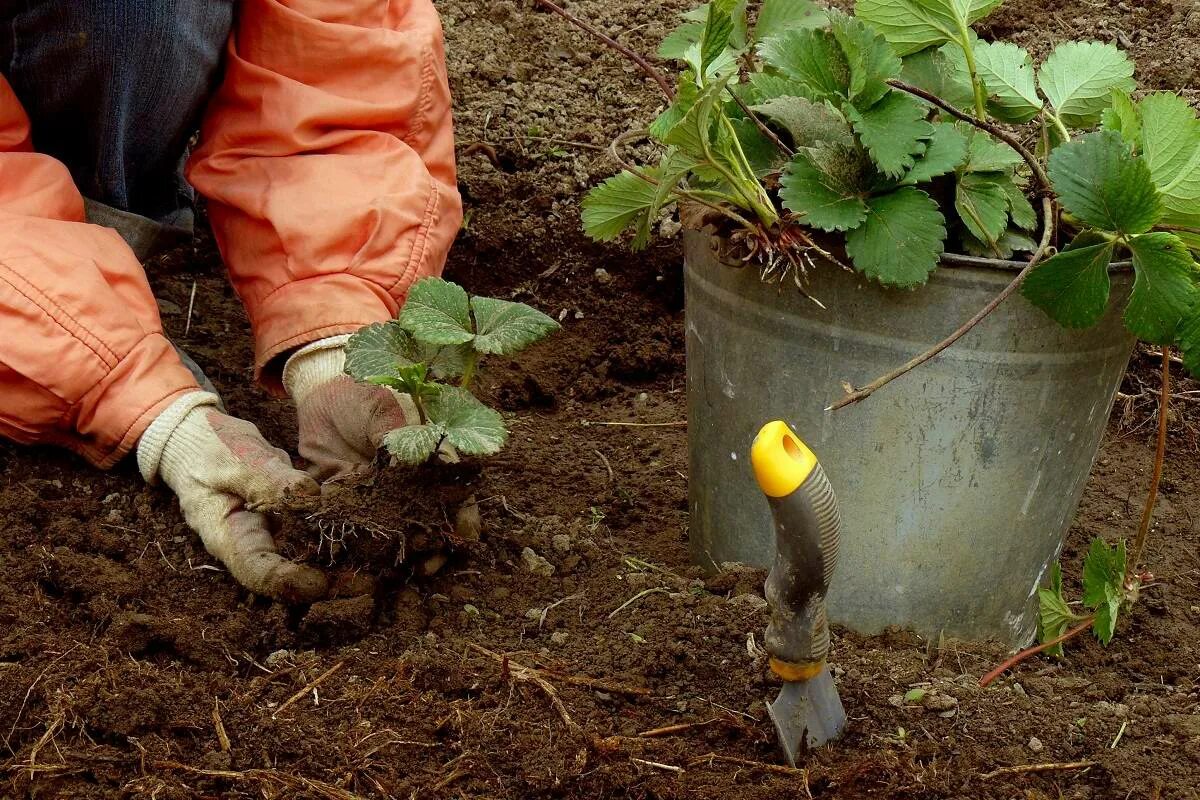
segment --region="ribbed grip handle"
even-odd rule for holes
[[[776,660],[790,664],[808,664],[824,661],[829,649],[829,631],[825,606],[825,599],[836,564],[839,546],[840,514],[836,497],[827,476],[819,464],[815,464],[802,484],[785,497],[768,497],[774,519],[776,538],[776,557],[766,584],[766,593],[771,615],[765,638],[767,652]]]

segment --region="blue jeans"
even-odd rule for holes
[[[89,220],[118,230],[142,260],[192,234],[192,191],[182,176],[182,163],[203,109],[218,83],[221,59],[233,22],[233,0],[0,0],[0,72],[5,76],[31,119],[34,148],[65,163],[86,200]],[[182,360],[206,390],[216,391],[193,360],[177,347]]]
[[[81,193],[88,199],[93,221],[119,228],[134,214],[173,229],[190,229],[192,193],[181,175],[181,164],[207,100],[217,86],[222,55],[233,23],[234,0],[0,0],[0,68],[31,118],[34,148],[60,160],[69,168]]]

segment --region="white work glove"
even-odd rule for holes
[[[199,390],[178,399],[158,416],[138,441],[137,460],[142,475],[150,484],[160,479],[177,494],[187,524],[198,533],[208,552],[221,561],[240,584],[255,593],[290,602],[306,602],[324,597],[328,586],[325,576],[318,570],[286,560],[278,554],[263,509],[278,506],[288,497],[317,495],[320,489],[308,475],[293,468],[287,453],[269,444],[253,424],[218,411],[216,396]]]
[[[344,335],[321,340],[301,348],[286,361],[282,376],[284,387],[296,404],[299,432],[299,454],[310,463],[309,472],[318,480],[324,482],[361,478],[369,473],[383,438],[390,430],[418,422],[418,414],[410,398],[385,387],[361,384],[344,373],[345,357],[344,345],[350,336]]]

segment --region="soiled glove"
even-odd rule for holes
[[[198,391],[181,397],[157,417],[138,442],[137,457],[140,473],[152,484],[160,479],[177,494],[187,524],[197,532],[209,553],[221,561],[240,584],[256,593],[290,602],[305,602],[323,597],[328,586],[321,571],[283,559],[276,551],[266,515],[258,510],[278,504],[288,496],[317,495],[320,487],[304,473],[293,468],[287,453],[268,444],[253,424],[220,412],[214,394]]]
[[[343,372],[345,361],[344,345],[349,336],[337,336],[315,342],[299,350],[288,359],[283,370],[283,381],[285,388],[296,404],[299,430],[299,452],[310,464],[309,473],[322,482],[353,479],[369,472],[384,437],[390,430],[417,422],[418,416],[410,398],[385,387],[360,384]]]

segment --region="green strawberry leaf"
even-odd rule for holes
[[[1057,561],[1051,566],[1051,587],[1039,589],[1039,641],[1045,643],[1062,636],[1078,618],[1071,610],[1062,594],[1061,581],[1061,567]],[[1063,656],[1063,645],[1060,643],[1046,650],[1051,656]]]
[[[913,96],[892,90],[881,101],[865,111],[852,106],[846,106],[847,116],[875,163],[885,175],[898,179],[916,164],[916,157],[925,153],[926,141],[933,135],[934,127],[925,119],[929,107]]]
[[[803,97],[813,101],[816,95],[805,83],[776,74],[764,72],[752,72],[746,82],[733,87],[743,101],[752,106],[777,98],[786,97]]]
[[[964,32],[969,31],[970,26],[1002,4],[1003,0],[856,0],[855,15],[869,23],[883,34],[901,56],[917,52],[931,46],[953,41],[968,47]]]
[[[397,318],[398,324],[419,341],[437,345],[455,345],[470,341],[474,336],[469,310],[468,295],[462,287],[438,277],[427,277],[416,282],[410,289],[404,304]]]
[[[989,246],[993,246],[1007,229],[1009,200],[1007,193],[1002,184],[1003,176],[997,177],[983,173],[968,173],[961,176],[957,184],[955,200],[955,209],[971,234]]]
[[[1084,605],[1097,613],[1092,629],[1102,644],[1107,645],[1113,637],[1123,594],[1123,582],[1126,563],[1126,549],[1123,541],[1112,549],[1099,537],[1092,541],[1084,563],[1083,576]]]
[[[1029,252],[1036,249],[1037,243],[1023,232],[1009,227],[994,243],[986,244],[975,237],[968,231],[962,231],[960,235],[963,249],[967,254],[979,257],[1007,259],[1013,258],[1017,252]]]
[[[1194,377],[1200,377],[1200,302],[1193,306],[1180,325],[1177,338],[1185,369]]]
[[[472,343],[445,346],[431,345],[414,341],[413,360],[427,365],[429,373],[438,380],[454,379],[461,376],[464,372],[468,356],[473,350]]]
[[[1114,254],[1114,244],[1095,232],[1086,231],[1078,235],[1070,246],[1038,266],[1028,275],[1021,289],[1023,296],[1065,328],[1087,328],[1098,322],[1108,307],[1111,285],[1108,269]]]
[[[853,134],[844,116],[828,102],[815,103],[802,97],[776,97],[754,106],[752,110],[766,117],[787,131],[795,148],[809,147],[823,142],[842,144],[850,147],[854,141]]]
[[[1129,245],[1132,252],[1135,272],[1135,283],[1125,315],[1125,322],[1128,329],[1140,338],[1153,344],[1172,344],[1181,323],[1200,298],[1200,291],[1197,287],[1200,272],[1183,242],[1172,233],[1156,232],[1130,238]]]
[[[759,42],[792,29],[805,28],[823,28],[829,23],[826,11],[811,0],[764,0],[759,12],[754,31],[755,37]]]
[[[1162,203],[1146,161],[1132,154],[1128,145],[1114,131],[1098,131],[1065,143],[1053,152],[1049,160],[1049,177],[1066,210],[1085,224],[1104,230],[1127,234],[1141,233],[1150,229],[1162,215]]]
[[[746,157],[747,162],[757,177],[761,178],[779,171],[788,158],[774,141],[765,136],[755,123],[749,119],[731,118],[729,122]]]
[[[1140,140],[1142,156],[1149,167],[1154,183],[1159,188],[1169,222],[1178,222],[1187,217],[1200,214],[1200,121],[1185,99],[1170,93],[1155,93],[1143,99],[1138,108],[1141,124]]]
[[[907,83],[928,91],[946,101],[954,108],[968,112],[973,108],[974,96],[962,51],[954,44],[948,44],[938,48],[929,48],[904,58],[901,79]]]
[[[967,152],[967,140],[954,125],[942,122],[935,122],[933,135],[929,139],[924,153],[902,179],[901,185],[913,185],[929,181],[936,177],[955,171],[965,160]]]
[[[759,48],[759,52],[766,66],[776,71],[783,77],[803,85],[805,94],[814,100],[837,100],[845,98],[851,83],[850,65],[845,54],[832,34],[826,30],[797,29],[788,31],[763,41]]]
[[[1102,538],[1096,537],[1091,543],[1084,563],[1083,574],[1083,602],[1086,607],[1093,609],[1105,602],[1110,594],[1114,593],[1119,596],[1123,589],[1122,585],[1126,564],[1126,554],[1124,542],[1115,547],[1109,547]]]
[[[1121,134],[1126,143],[1140,151],[1141,147],[1142,125],[1140,113],[1129,94],[1118,87],[1112,91],[1111,104],[1102,114],[1102,127],[1109,130],[1113,130]]]
[[[441,425],[434,424],[413,425],[394,429],[385,435],[382,443],[388,453],[398,461],[407,465],[416,466],[426,462],[436,451],[445,434],[445,429]]]
[[[890,91],[887,81],[897,77],[901,73],[902,62],[885,39],[862,21],[838,11],[829,11],[830,29],[846,58],[849,68],[849,83],[845,99],[863,108],[871,107]]]
[[[1018,165],[1023,163],[1022,157],[1006,143],[993,139],[987,134],[965,123],[958,123],[957,128],[967,141],[967,157],[960,170],[964,173],[979,172],[1010,172]]]
[[[868,211],[865,221],[847,235],[847,252],[858,270],[886,285],[902,287],[912,287],[925,283],[929,275],[937,266],[939,257],[944,250],[946,235],[945,221],[935,201],[922,191],[911,187],[903,187],[893,192],[871,198],[867,201]]]
[[[865,219],[867,212],[864,187],[866,166],[860,154],[854,149],[838,144],[803,150],[788,163],[781,178],[780,200],[785,209],[800,215],[805,224],[827,231],[843,231],[855,228]]]
[[[461,453],[471,456],[487,456],[495,454],[504,446],[508,436],[507,430],[499,413],[487,407],[468,391],[457,387],[444,387],[437,397],[427,403],[426,410],[430,422],[441,426],[445,432],[445,438]]]
[[[734,32],[734,10],[737,0],[712,0],[709,5],[706,21],[700,40],[700,59],[697,72],[703,76],[708,76],[710,67],[729,47],[730,39]]]
[[[613,241],[642,216],[648,216],[649,210],[654,207],[657,195],[656,186],[628,171],[623,171],[589,190],[582,203],[582,217],[585,233],[594,240],[604,242]]]
[[[684,22],[669,33],[660,44],[656,54],[663,60],[686,60],[689,50],[700,41],[705,29],[704,24],[699,22]]]
[[[682,153],[698,160],[702,160],[713,141],[714,110],[727,82],[724,78],[709,84],[699,91],[694,101],[680,120],[671,127],[662,139],[662,143],[677,147]]]
[[[696,83],[694,72],[689,70],[681,73],[678,81],[675,99],[651,124],[648,129],[651,136],[660,143],[664,142],[669,133],[684,117],[695,104],[699,93],[699,88]]]
[[[1038,74],[1038,82],[1056,114],[1068,127],[1081,129],[1096,126],[1100,121],[1104,110],[1110,106],[1114,89],[1132,92],[1136,87],[1133,77],[1134,65],[1127,55],[1109,43],[1068,41],[1057,46],[1044,62]]]
[[[1043,105],[1036,88],[1033,61],[1029,53],[1016,45],[1005,42],[990,43],[979,40],[973,46],[978,73],[988,91],[988,111],[1000,121],[1020,124],[1028,122],[1038,115]]]
[[[557,322],[545,314],[525,304],[491,298],[477,296],[471,298],[470,305],[475,318],[477,334],[472,343],[479,352],[488,354],[511,355],[522,350],[560,327]]]
[[[1010,177],[1006,177],[1002,184],[1008,196],[1008,207],[1013,224],[1023,231],[1033,231],[1037,225],[1037,216],[1034,208],[1022,189]]]
[[[362,381],[375,376],[395,376],[397,367],[411,363],[414,344],[411,335],[394,320],[386,322],[377,323],[363,327],[349,338],[345,347],[346,358],[344,371],[357,380]]]

